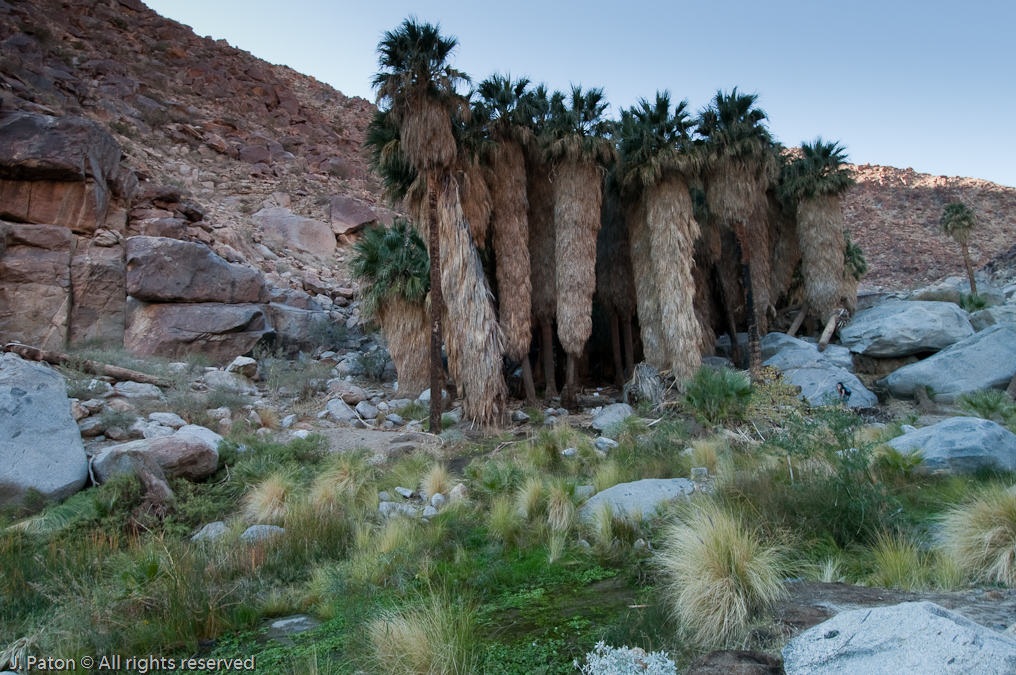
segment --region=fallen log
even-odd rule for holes
[[[832,312],[829,316],[826,325],[818,343],[817,347],[820,352],[824,351],[828,345],[837,326],[837,323],[843,311],[844,310],[839,309]]]
[[[9,343],[4,346],[3,351],[16,354],[26,359],[44,362],[54,365],[66,365],[69,361],[75,368],[91,374],[108,376],[120,381],[131,381],[165,387],[173,387],[173,382],[164,378],[108,364],[104,364],[89,360],[82,360],[72,359],[69,355],[57,352],[45,350],[18,343]]]
[[[788,337],[794,337],[796,333],[800,328],[808,314],[809,308],[807,301],[801,305],[800,310],[794,320],[787,333]]]

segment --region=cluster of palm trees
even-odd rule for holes
[[[508,76],[492,75],[466,94],[459,89],[469,78],[447,65],[457,40],[442,36],[436,26],[408,19],[382,38],[376,85],[380,109],[368,130],[367,146],[388,198],[404,207],[429,242],[430,388],[439,392],[445,379],[440,350],[444,344],[450,374],[462,392],[466,417],[484,423],[503,415],[507,394],[503,363],[519,364],[526,399],[536,401],[536,370],[548,396],[557,395],[554,350],[558,343],[566,356],[563,399],[570,404],[578,393],[580,364],[593,329],[594,295],[608,317],[616,377],[632,371],[637,339],[646,362],[681,379],[689,378],[715,346],[716,334],[748,328],[750,366],[760,366],[759,335],[765,333],[778,305],[798,302],[820,322],[856,300],[856,276],[844,262],[847,245],[838,198],[852,185],[841,146],[816,140],[794,157],[770,136],[754,95],[721,92],[693,119],[685,101],[674,105],[666,91],[621,112],[620,120],[607,119],[603,90],[574,87],[566,94]],[[388,330],[389,343],[412,342],[416,351],[398,346],[392,351],[399,373],[419,373],[423,299],[414,289],[414,295],[375,302],[388,312],[388,325],[415,326],[415,337]],[[529,356],[535,335],[540,354],[535,370]],[[398,295],[399,284],[380,283],[383,294]],[[378,276],[369,265],[360,271],[361,280]],[[420,387],[419,375],[399,385]],[[392,314],[410,314],[415,318],[395,321]]]

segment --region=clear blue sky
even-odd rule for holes
[[[198,35],[221,38],[272,63],[287,65],[352,95],[373,99],[370,80],[377,69],[376,47],[381,36],[409,15],[440,24],[443,32],[460,40],[453,65],[479,80],[498,70],[564,89],[572,83],[605,88],[613,114],[660,89],[669,89],[676,100],[687,98],[693,111],[702,108],[720,87],[758,93],[774,134],[788,146],[820,136],[846,144],[852,161],[915,169],[923,173],[977,177],[1016,187],[1016,1],[868,0],[789,0],[706,2],[671,1],[567,2],[520,0],[505,4],[471,1],[330,0],[145,0],[154,10],[192,27]]]

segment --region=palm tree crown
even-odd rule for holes
[[[826,143],[819,137],[812,143],[803,143],[801,156],[785,164],[782,169],[778,189],[780,199],[788,206],[794,206],[804,199],[813,199],[820,196],[841,195],[854,185],[855,181],[851,173],[844,165],[848,159],[845,148],[838,143],[832,142]]]
[[[394,30],[385,33],[378,47],[380,71],[373,80],[373,86],[378,90],[378,105],[386,105],[391,112],[393,122],[401,132],[401,149],[407,160],[418,170],[447,167],[455,161],[457,150],[450,126],[449,112],[464,105],[456,90],[457,83],[469,81],[469,77],[446,63],[457,45],[455,37],[441,37],[438,26],[427,23],[420,24],[411,16]]]
[[[657,91],[655,104],[641,98],[638,105],[623,111],[619,129],[618,151],[620,162],[620,181],[626,188],[636,189],[654,184],[669,170],[685,171],[691,168],[691,141],[689,131],[691,126],[686,100],[678,103],[671,112],[670,93]]]
[[[701,112],[696,121],[697,131],[703,138],[708,149],[715,159],[767,160],[771,153],[773,139],[764,123],[767,119],[765,112],[755,106],[757,94],[740,94],[735,87],[728,95],[719,90],[710,106]]]
[[[423,241],[406,219],[397,218],[390,227],[379,226],[368,229],[354,246],[355,253],[351,263],[352,276],[360,282],[360,297],[364,316],[373,317],[380,311],[386,299],[397,296],[412,304],[422,303],[429,290],[429,258]]]
[[[581,86],[574,85],[570,97],[557,92],[551,97],[549,114],[545,127],[546,154],[553,160],[568,158],[575,159],[586,158],[606,164],[612,161],[616,154],[614,147],[607,137],[611,133],[613,124],[603,116],[608,106],[601,88],[594,88],[584,92]]]
[[[977,224],[977,217],[973,210],[961,202],[955,202],[946,206],[940,221],[941,228],[944,232],[960,244],[964,244],[968,242],[970,232]]]

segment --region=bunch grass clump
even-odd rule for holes
[[[297,485],[292,474],[285,470],[279,470],[270,474],[248,492],[243,499],[243,513],[250,520],[257,523],[272,524],[278,524],[284,521],[288,509],[295,500]]]
[[[743,372],[727,368],[716,369],[709,366],[702,366],[686,384],[685,403],[697,418],[710,424],[719,424],[729,420],[739,420],[743,418],[752,394],[752,385],[750,377]]]
[[[758,532],[747,528],[740,519],[711,502],[701,502],[690,512],[684,522],[677,522],[669,528],[666,542],[657,555],[658,563],[665,579],[664,594],[673,614],[692,633],[692,641],[703,647],[719,647],[741,634],[759,611],[786,593],[782,581],[785,556],[778,547],[765,545]]]
[[[943,549],[967,575],[988,582],[999,583],[1011,587],[1016,585],[1016,492],[996,487],[986,490],[964,505],[955,508],[946,513],[943,520]]]
[[[959,407],[966,412],[981,418],[998,422],[1004,422],[1008,419],[1016,417],[1016,403],[1010,398],[1006,392],[994,390],[980,390],[961,395],[958,400]]]
[[[868,585],[886,588],[913,591],[927,587],[931,575],[924,556],[915,542],[906,536],[884,532],[877,537],[872,550],[874,561],[874,572],[868,580]]]

